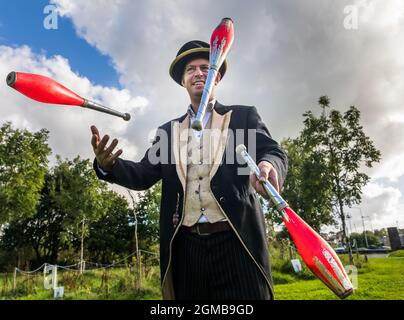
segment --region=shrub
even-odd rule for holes
[[[389,258],[392,257],[404,257],[404,250],[399,250],[395,251],[389,254],[388,256]]]

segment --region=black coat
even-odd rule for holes
[[[280,148],[277,142],[272,139],[268,130],[258,114],[255,107],[239,106],[225,106],[216,102],[212,116],[212,129],[219,129],[222,133],[215,157],[216,161],[211,172],[210,181],[212,193],[222,211],[228,219],[234,231],[245,248],[267,280],[268,285],[273,293],[263,213],[256,193],[250,185],[248,174],[238,175],[238,169],[246,167],[246,164],[238,163],[234,148],[241,143],[245,144],[250,154],[253,149],[252,140],[248,141],[248,130],[253,129],[253,135],[256,139],[256,159],[257,163],[264,160],[269,161],[277,170],[280,187],[283,183],[287,172],[287,158],[285,154]],[[181,117],[168,122],[159,127],[155,140],[140,162],[118,159],[110,173],[106,176],[100,173],[94,160],[94,168],[99,178],[135,190],[144,190],[152,186],[162,178],[162,197],[160,211],[160,261],[163,298],[170,299],[175,298],[172,283],[171,257],[172,247],[172,242],[182,221],[183,214],[186,174],[186,167],[180,159],[184,159],[185,142],[181,140],[180,133],[189,127],[189,116],[186,114]],[[176,213],[179,217],[179,221],[173,218]],[[229,130],[233,132],[234,140]]]

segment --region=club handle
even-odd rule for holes
[[[265,190],[268,196],[279,213],[283,214],[283,208],[289,207],[287,203],[280,195],[277,191],[268,180],[262,183]],[[260,171],[254,160],[252,158],[248,153],[245,145],[241,144],[236,147],[236,153],[240,155],[244,160],[247,164],[251,171],[256,175],[258,180],[260,176]]]
[[[210,65],[207,77],[203,91],[200,103],[196,117],[191,126],[194,130],[200,131],[204,128],[202,122],[204,117],[211,93],[212,89],[214,85],[214,81],[217,75],[217,66],[215,65]]]
[[[131,117],[129,113],[122,113],[110,108],[104,106],[96,102],[85,99],[85,100],[82,106],[86,108],[87,108],[95,110],[109,114],[123,118],[125,121],[129,121]]]

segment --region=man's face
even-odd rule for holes
[[[202,58],[198,58],[193,60],[192,60],[186,64],[182,80],[182,84],[187,90],[191,98],[201,98],[203,90],[208,73],[209,67],[209,60]],[[215,82],[216,85],[220,80],[220,74],[219,72]]]

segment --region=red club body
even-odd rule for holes
[[[344,298],[352,293],[353,291],[352,285],[339,258],[329,244],[289,207],[284,208],[283,221],[289,232],[294,242],[301,257],[309,269],[333,291],[337,295],[341,298]]]
[[[210,45],[210,65],[216,65],[218,70],[225,59],[232,45],[234,38],[234,30],[233,21],[229,18],[223,18],[219,25],[216,27],[211,36]]]
[[[214,86],[217,74],[229,51],[234,39],[234,34],[233,21],[229,18],[223,18],[218,26],[214,30],[212,33],[210,43],[210,52],[209,63],[210,65],[202,96],[196,117],[192,124],[192,128],[199,131],[202,130],[202,121],[210,98],[211,92]]]
[[[42,75],[18,72],[10,73],[7,79],[7,83],[12,87],[21,93],[34,100],[45,103],[81,106],[85,103],[85,99],[79,96],[70,90],[54,80],[48,77]]]
[[[96,102],[85,99],[81,97],[72,91],[56,81],[48,77],[42,75],[18,72],[10,72],[6,79],[7,84],[19,92],[32,99],[43,103],[79,106],[95,110],[120,117],[127,121],[131,118],[128,113],[122,113],[102,105]]]

